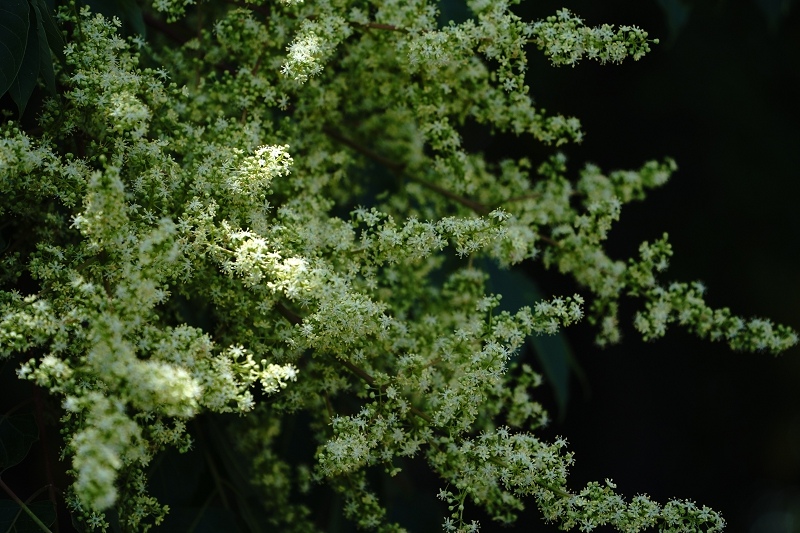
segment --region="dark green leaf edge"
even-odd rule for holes
[[[8,91],[16,78],[22,65],[26,50],[30,25],[29,16],[30,8],[25,0],[3,0],[0,4],[0,96]]]

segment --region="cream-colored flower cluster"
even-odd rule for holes
[[[682,500],[658,504],[641,495],[626,502],[608,481],[573,491],[566,480],[572,457],[562,439],[548,444],[531,433],[548,422],[547,414],[530,394],[542,378],[517,358],[528,337],[555,333],[587,316],[598,325],[600,344],[618,341],[618,301],[627,295],[642,302],[634,324],[646,339],[660,337],[673,322],[736,349],[778,352],[797,342],[795,332],[764,320],[746,320],[705,305],[700,285],[660,281],[672,251],[666,238],[641,245],[639,258],[612,260],[603,244],[625,205],[666,182],[676,167],[672,161],[646,163],[638,170],[610,172],[588,165],[570,181],[564,156],[555,152],[536,168],[528,159],[494,162],[464,148],[460,132],[467,121],[556,145],[581,140],[580,122],[534,107],[526,83],[528,46],[536,43],[555,64],[574,64],[584,56],[608,63],[640,58],[648,49],[647,34],[633,27],[587,27],[567,10],[540,22],[524,22],[502,1],[467,1],[471,15],[460,23],[440,20],[435,1],[306,1],[205,3],[192,7],[192,31],[128,42],[118,35],[119,22],[67,7],[60,16],[69,33],[59,96],[45,103],[37,129],[27,132],[11,120],[0,128],[0,217],[12,244],[0,253],[0,357],[18,360],[19,374],[61,398],[66,448],[75,481],[68,500],[77,520],[98,531],[109,527],[103,513],[114,506],[125,529],[144,530],[161,522],[167,510],[148,494],[145,472],[154,457],[168,447],[189,452],[193,441],[186,422],[205,412],[242,414],[229,428],[242,455],[252,458],[252,483],[261,490],[266,523],[282,531],[313,531],[309,505],[300,501],[314,483],[326,483],[343,497],[343,514],[362,527],[396,532],[365,471],[376,466],[395,476],[405,460],[424,458],[442,481],[441,498],[450,509],[445,531],[476,531],[468,506],[480,505],[499,521],[512,522],[530,495],[548,520],[588,530],[606,523],[624,532],[656,526],[666,531],[719,531],[723,523],[717,513]],[[536,260],[574,278],[583,296],[553,297],[510,310],[490,288],[498,269]],[[307,422],[316,450],[299,463],[283,453],[279,438],[291,416]],[[190,0],[157,0],[151,14],[181,23]]]

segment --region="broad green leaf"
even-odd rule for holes
[[[117,17],[123,24],[123,33],[133,32],[146,37],[146,30],[141,9],[135,0],[85,0],[87,5],[91,7],[92,12],[100,13],[107,17]]]
[[[36,11],[37,19],[43,25],[49,47],[60,61],[63,63],[65,62],[64,48],[66,45],[61,33],[52,16],[45,0],[33,0],[33,6]]]
[[[47,36],[43,22],[43,17],[41,10],[36,1],[31,4],[34,11],[36,22],[36,29],[38,44],[40,72],[44,79],[47,87],[51,95],[55,95],[55,78],[52,61],[52,57],[50,53]]]
[[[669,31],[669,40],[674,41],[687,22],[689,17],[691,7],[681,0],[657,0],[665,15],[667,20],[667,24]]]
[[[16,78],[12,81],[9,91],[13,101],[17,104],[20,116],[23,114],[38,79],[40,64],[40,60],[38,44],[39,43],[35,25],[31,25],[28,29],[27,34],[27,39],[23,57]],[[28,6],[30,12],[34,11]]]
[[[547,383],[552,387],[559,412],[559,417],[563,417],[566,411],[570,390],[570,367],[575,363],[569,346],[564,335],[560,332],[554,335],[531,336],[528,340],[528,344],[539,361]],[[488,290],[501,294],[500,309],[514,313],[524,306],[532,307],[538,301],[545,298],[534,281],[524,274],[514,269],[502,270],[488,261],[482,266],[490,276]]]
[[[4,416],[0,418],[0,473],[22,461],[27,455],[31,445],[38,439],[38,430],[36,424],[34,415],[30,414],[22,414],[24,415]]]
[[[468,6],[465,2],[457,0],[442,0],[439,4],[439,24],[443,27],[448,25],[450,21],[452,21],[458,24],[468,20],[472,14]]]
[[[543,335],[529,337],[528,341],[542,367],[543,372],[548,383],[552,386],[559,413],[559,418],[563,419],[566,412],[570,391],[570,363],[572,356],[570,348],[563,335],[557,334],[552,336]]]
[[[124,18],[133,30],[135,32],[143,37],[146,37],[146,29],[141,8],[135,0],[117,0],[117,3],[124,14]]]
[[[792,0],[756,0],[755,2],[761,10],[768,23],[771,30],[776,31],[780,23],[788,14],[791,8]]]
[[[42,529],[35,522],[17,503],[11,500],[0,500],[0,530],[4,533],[41,533]],[[39,520],[47,526],[50,526],[55,523],[57,516],[52,502],[48,500],[41,500],[27,504],[28,509],[33,512]]]
[[[29,23],[29,7],[26,0],[1,0],[0,5],[0,96],[8,91],[16,77],[22,63],[28,41]]]
[[[73,513],[71,513],[70,518],[73,529],[79,533],[85,533],[87,530],[87,525],[80,521],[80,519]]]

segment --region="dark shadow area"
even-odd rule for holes
[[[670,182],[641,203],[627,206],[611,235],[609,253],[620,260],[634,255],[641,240],[654,240],[667,230],[676,253],[664,281],[702,281],[708,286],[707,301],[715,307],[729,307],[736,315],[766,317],[800,329],[800,219],[796,207],[800,186],[800,8],[790,2],[686,2],[654,1],[569,2],[569,8],[591,25],[605,23],[638,25],[662,40],[641,62],[602,66],[586,62],[574,68],[553,68],[535,50],[531,50],[530,86],[537,103],[551,111],[579,117],[587,135],[582,145],[566,147],[573,178],[585,162],[597,163],[606,171],[638,167],[647,159],[674,156],[680,169]],[[613,479],[625,496],[647,493],[660,502],[673,498],[691,499],[721,511],[731,532],[774,533],[800,531],[800,348],[780,356],[735,353],[720,344],[701,341],[674,327],[660,342],[644,343],[630,325],[636,302],[623,311],[624,336],[622,345],[602,350],[592,346],[593,330],[585,323],[567,332],[578,360],[590,379],[591,395],[585,398],[575,380],[565,422],[554,422],[548,436],[565,435],[577,457],[571,484],[576,489],[591,480]],[[533,274],[546,293],[571,293],[572,285],[537,267]],[[555,13],[564,3],[543,0],[517,10],[526,21]],[[533,510],[517,525],[520,531],[551,531]]]

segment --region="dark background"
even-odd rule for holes
[[[614,258],[633,256],[641,240],[654,240],[667,230],[675,253],[664,280],[703,281],[708,286],[707,303],[744,316],[767,317],[800,330],[800,217],[797,206],[800,178],[800,7],[786,0],[692,1],[562,1],[538,0],[516,10],[527,20],[540,18],[566,6],[591,25],[605,23],[638,25],[662,41],[642,61],[603,66],[586,62],[574,68],[554,68],[532,50],[529,86],[537,103],[550,111],[580,117],[587,136],[581,145],[564,148],[574,175],[587,160],[606,170],[637,168],[647,159],[673,156],[680,168],[671,181],[642,203],[623,207],[621,220],[612,232],[609,249]],[[554,420],[549,435],[565,435],[576,457],[571,484],[576,489],[588,481],[611,477],[625,496],[646,492],[660,502],[673,497],[692,499],[722,512],[730,532],[771,533],[800,531],[800,348],[780,355],[733,353],[723,345],[699,340],[674,327],[663,340],[645,344],[630,325],[634,306],[624,312],[624,340],[620,346],[600,349],[592,345],[594,332],[587,323],[566,332],[578,361],[588,377],[588,389],[573,378],[569,405],[563,421]],[[571,293],[572,287],[557,276],[540,273],[538,280],[545,292]],[[542,531],[534,509],[518,530]]]

